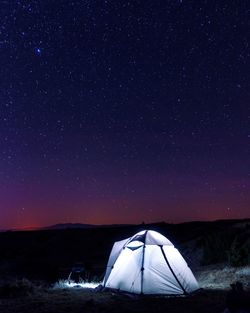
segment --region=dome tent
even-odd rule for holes
[[[158,232],[149,230],[144,230],[127,239],[120,241],[114,243],[108,262],[105,275],[102,286],[104,287],[137,294],[156,294],[175,295],[188,294],[198,289],[198,284],[192,272],[179,252],[169,240]]]

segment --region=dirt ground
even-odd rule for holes
[[[48,289],[33,295],[8,299],[0,299],[0,313],[27,313],[31,312],[42,313],[70,313],[86,312],[90,313],[109,312],[129,313],[127,312],[154,312],[191,313],[200,312],[204,313],[223,312],[225,305],[225,299],[226,295],[225,291],[217,290],[205,290],[198,294],[188,297],[155,297],[151,298],[147,297],[133,297],[115,294],[110,292],[96,292],[92,290],[84,289],[72,289],[60,290]]]

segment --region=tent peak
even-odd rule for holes
[[[170,240],[169,240],[164,236],[157,232],[153,230],[142,230],[131,237],[127,244],[132,243],[130,242],[136,241],[144,243],[146,245],[154,245],[165,246],[163,245],[173,246],[173,245]]]

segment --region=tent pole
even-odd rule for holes
[[[169,262],[163,249],[163,246],[160,246],[160,248],[162,252],[164,258],[171,272],[179,285],[183,291],[184,294],[187,295],[187,292],[186,291],[180,282],[178,278],[171,267]]]
[[[144,272],[144,264],[145,254],[146,242],[146,238],[148,230],[147,232],[146,230],[144,237],[145,235],[144,239],[143,252],[142,259],[141,274],[141,294],[143,294],[143,288]]]

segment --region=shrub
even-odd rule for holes
[[[241,242],[238,237],[235,237],[235,238],[232,243],[228,252],[228,260],[230,265],[237,267],[247,265],[250,261],[250,251],[248,241],[244,242]]]
[[[206,265],[227,261],[227,252],[230,247],[231,243],[231,237],[228,233],[224,232],[222,233],[216,233],[210,234],[203,238],[201,244],[203,248],[203,254],[201,262],[202,265]]]

